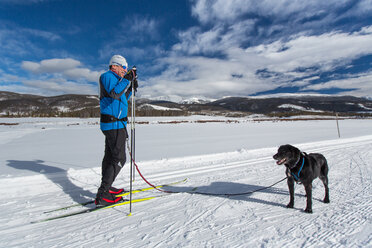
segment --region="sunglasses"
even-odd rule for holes
[[[119,63],[114,63],[115,65],[120,66],[125,70],[128,68],[124,65],[120,65]]]

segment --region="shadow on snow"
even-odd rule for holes
[[[167,190],[175,192],[183,192],[191,194],[196,194],[203,195],[211,197],[216,197],[227,198],[233,200],[238,200],[251,202],[275,206],[286,207],[286,204],[275,202],[254,197],[254,195],[259,194],[275,194],[279,195],[288,196],[288,191],[274,187],[267,188],[264,186],[245,184],[230,182],[212,182],[209,186],[205,186],[197,187],[197,189],[190,187],[181,187],[167,186]],[[240,195],[229,195],[231,194],[242,194]]]
[[[93,198],[96,196],[93,193],[73,184],[69,179],[67,171],[63,169],[45,164],[45,161],[41,160],[27,161],[7,160],[7,165],[15,169],[22,170],[27,170],[45,175],[48,179],[61,188],[63,192],[70,196],[74,202],[82,202],[87,200],[87,198]]]

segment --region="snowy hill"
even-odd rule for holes
[[[233,97],[221,99],[208,104],[212,106],[219,107],[233,111],[239,111],[266,114],[279,113],[283,112],[292,113],[303,113],[305,112],[310,113],[325,112],[332,113],[336,112],[343,113],[372,113],[372,101],[365,98],[360,98],[349,96],[335,96],[301,95],[295,95],[292,96],[288,95],[277,97]]]
[[[128,205],[47,222],[30,223],[69,212],[79,211],[80,207],[52,213],[44,212],[93,198],[100,182],[100,168],[104,147],[104,140],[97,123],[98,119],[50,118],[3,118],[0,127],[0,192],[2,199],[0,206],[0,247],[372,247],[372,172],[370,162],[372,158],[372,120],[340,120],[341,138],[337,138],[335,121],[255,122],[241,118],[236,122],[228,122],[222,117],[213,117],[217,122],[208,122],[212,117],[191,116],[187,117],[175,117],[138,118],[143,124],[136,125],[136,156],[138,165],[145,178],[155,184],[168,183],[188,178],[187,182],[168,187],[164,189],[186,193],[168,194],[153,190],[135,194],[134,198],[153,196],[165,196],[132,205],[132,216],[128,217]],[[276,165],[272,157],[279,145],[291,143],[306,152],[320,152],[328,159],[329,167],[330,204],[323,204],[324,189],[320,180],[316,179],[313,184],[313,214],[304,213],[305,193],[302,185],[296,185],[295,208],[290,210],[285,207],[289,200],[288,189],[285,181],[263,190],[285,177],[284,167]],[[129,167],[127,163],[115,182],[115,186],[123,186],[128,190]],[[255,193],[231,197],[202,195],[196,193],[239,193],[261,190]],[[134,188],[148,187],[137,173]],[[170,123],[159,124],[153,120]],[[183,124],[172,124],[176,120]]]
[[[184,99],[178,103],[183,104],[203,104],[208,103],[214,101],[214,100],[209,99],[201,97],[191,97],[193,98]]]
[[[0,91],[0,116],[64,116],[64,115],[80,117],[91,117],[98,116],[99,110],[99,100],[97,96],[89,95],[66,95],[47,97],[34,95],[22,94]]]
[[[195,115],[199,114],[208,115],[233,116],[246,116],[252,114],[261,114],[273,116],[305,115],[314,114],[334,115],[335,111],[343,115],[372,116],[372,100],[365,98],[360,98],[348,96],[314,95],[284,94],[280,95],[274,95],[254,97],[226,97],[222,99],[211,101],[201,98],[192,98],[178,102],[174,102],[164,99],[153,99],[137,98],[136,102],[136,106],[138,110],[138,115],[145,116],[186,116],[191,114]],[[18,94],[9,92],[0,92],[0,116],[31,116],[42,117],[46,116],[77,117],[99,117],[99,100],[97,96],[83,95],[67,95],[48,97]]]

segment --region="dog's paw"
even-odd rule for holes
[[[306,213],[313,213],[312,209],[309,209],[307,208],[303,211]]]
[[[288,203],[286,207],[289,208],[293,208],[294,206],[294,204],[293,203],[289,203],[289,205]]]
[[[330,203],[330,200],[327,198],[326,198],[322,201],[325,203]]]

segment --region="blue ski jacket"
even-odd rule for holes
[[[99,80],[100,86],[100,106],[101,118],[100,127],[102,131],[126,128],[127,122],[126,118],[128,113],[128,101],[131,96],[130,83],[127,79],[122,78],[111,70],[109,70],[101,75]],[[111,117],[111,121],[107,122],[102,122],[102,116],[108,117],[107,116]]]

